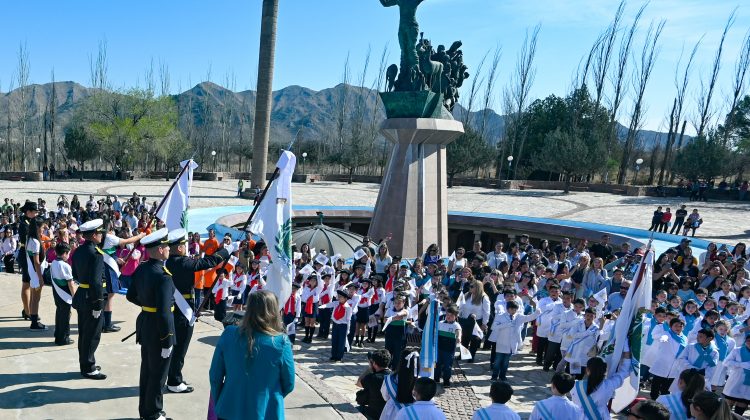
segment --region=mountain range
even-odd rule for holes
[[[366,88],[340,84],[334,87],[317,91],[300,86],[289,86],[273,92],[273,106],[271,124],[271,142],[286,144],[299,133],[305,142],[322,140],[336,132],[337,114],[343,95],[348,98],[348,109],[362,97],[367,97],[364,113],[367,119],[375,118],[379,121],[385,118],[382,106],[374,98],[375,92]],[[249,138],[253,121],[256,92],[251,90],[235,92],[211,82],[202,82],[187,91],[174,95],[178,110],[180,128],[183,132],[205,126],[206,121],[210,121],[214,131],[207,137],[216,139],[220,127],[225,127],[229,133],[238,133],[241,124],[245,133],[245,138]],[[71,119],[78,104],[95,90],[71,81],[55,82],[56,108],[56,125],[63,128]],[[29,110],[30,124],[41,124],[45,107],[53,91],[53,83],[28,85],[25,103]],[[485,136],[490,143],[496,143],[501,136],[505,125],[505,117],[489,109],[469,113],[468,121],[475,127],[485,117]],[[21,107],[21,93],[18,88],[10,92],[0,94],[0,138],[4,138],[9,108],[17,115]],[[667,133],[641,130],[642,145],[648,149],[656,142],[664,143]],[[459,104],[454,109],[454,117],[463,120],[467,111]],[[618,124],[618,132],[623,139],[627,133],[627,128]]]

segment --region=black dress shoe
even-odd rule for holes
[[[38,323],[32,323],[31,327],[30,325],[30,330],[38,331],[42,331],[47,330],[47,326],[40,322],[36,322]]]
[[[187,384],[183,390],[178,390],[178,388],[173,386],[167,386],[167,388],[168,392],[173,393],[180,393],[178,394],[185,393],[192,393],[195,389],[191,386],[187,386]]]
[[[25,309],[22,309],[21,317],[25,320],[28,320],[29,318],[30,317],[26,314]]]
[[[69,345],[74,343],[75,342],[73,339],[67,338],[63,341],[55,341],[55,344],[59,346],[65,345]]]
[[[102,332],[104,333],[119,332],[121,329],[121,327],[115,325],[111,325],[108,327],[103,328]]]
[[[95,373],[81,373],[81,376],[87,379],[98,380],[103,380],[107,378],[107,375],[100,373],[102,372],[99,372]]]

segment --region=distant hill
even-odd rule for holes
[[[365,95],[374,95],[370,89],[340,84],[334,87],[317,91],[299,86],[289,86],[274,92],[271,126],[271,141],[279,143],[288,143],[302,127],[301,136],[305,142],[322,140],[336,133],[336,111],[341,97],[346,93],[348,98],[349,110],[354,102]],[[185,134],[192,130],[206,130],[207,141],[217,141],[223,131],[237,136],[242,126],[244,138],[251,138],[256,92],[250,90],[234,92],[211,82],[202,82],[190,89],[174,96],[178,108],[180,129]],[[92,94],[93,90],[72,81],[55,83],[58,108],[56,112],[58,127],[62,128],[69,122],[78,103]],[[472,126],[479,127],[485,118],[485,134],[488,141],[494,144],[500,139],[505,125],[505,117],[488,108],[487,110],[471,112],[467,118]],[[27,88],[28,95],[25,106],[29,107],[31,117],[30,124],[41,124],[44,108],[52,93],[52,83],[31,85]],[[0,138],[4,137],[9,107],[16,116],[21,108],[20,90],[16,89],[7,93],[0,93]],[[644,130],[640,132],[645,147],[650,147],[656,142],[665,142],[666,133]],[[385,117],[381,104],[371,100],[366,107],[365,114],[368,119],[374,115],[379,121]],[[466,115],[465,109],[458,104],[454,110],[455,119],[463,120]],[[619,124],[618,131],[622,139],[627,133],[627,128]]]

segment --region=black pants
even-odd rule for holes
[[[54,330],[55,343],[60,344],[65,344],[70,334],[70,327],[71,305],[68,304],[59,297],[56,291],[53,291],[53,295],[56,308],[55,317],[55,332]],[[70,292],[67,286],[61,288],[62,290],[70,294]]]
[[[663,222],[659,224],[659,228],[658,231],[664,233],[666,233],[668,228],[668,223],[665,223]]]
[[[94,371],[94,366],[96,365],[95,352],[99,345],[104,319],[103,314],[97,318],[93,318],[91,306],[87,305],[82,305],[81,309],[77,309],[78,317],[78,329],[79,333],[78,346],[80,371],[83,373],[89,373]]]
[[[665,395],[670,393],[669,389],[673,382],[675,378],[664,378],[653,374],[651,386],[650,396],[652,400],[656,400],[660,395]]]
[[[647,230],[651,231],[658,232],[659,227],[660,223],[659,221],[652,221],[652,223],[649,229]]]
[[[5,272],[10,273],[15,273],[15,267],[14,269],[15,259],[12,253],[4,256],[3,261],[5,269]]]
[[[461,344],[470,351],[472,359],[469,361],[473,363],[476,353],[482,341],[477,337],[473,335],[474,324],[478,324],[481,329],[482,325],[483,325],[481,321],[470,318],[459,318],[459,323],[462,329]]]
[[[548,337],[538,337],[537,350],[536,359],[536,363],[541,366],[544,362],[548,346]]]
[[[676,219],[670,231],[670,234],[675,234],[676,231],[679,236],[682,227],[684,223],[684,219],[678,219],[680,218]]]
[[[385,331],[385,349],[388,350],[391,355],[391,362],[389,367],[394,370],[398,367],[401,360],[401,355],[406,344],[406,326],[396,326],[390,325]]]
[[[184,359],[188,349],[193,332],[193,326],[189,326],[189,321],[184,316],[181,311],[175,310],[174,314],[175,334],[176,343],[173,349],[172,356],[172,360],[170,364],[167,384],[171,386],[179,386],[184,380],[182,374],[182,369],[184,366]]]
[[[156,419],[160,417],[160,413],[163,408],[163,386],[167,378],[171,357],[166,359],[161,357],[161,353],[162,349],[157,340],[153,342],[141,343],[141,362],[139,386],[139,413],[142,418],[149,419]]]
[[[560,352],[561,343],[557,342],[553,342],[548,340],[546,349],[545,353],[544,364],[543,366],[545,370],[551,368],[555,368],[562,358],[561,351]]]
[[[324,308],[318,310],[319,331],[317,337],[322,338],[327,338],[330,332],[331,326],[331,321],[333,308]]]
[[[226,306],[226,299],[222,299],[217,303],[215,304],[214,311],[214,318],[216,321],[223,322],[226,317],[227,313]]]

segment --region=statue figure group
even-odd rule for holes
[[[451,112],[459,98],[458,89],[469,76],[466,66],[463,62],[463,54],[459,47],[463,44],[459,41],[454,42],[447,51],[443,45],[439,45],[436,52],[430,41],[424,38],[422,33],[418,41],[419,28],[416,18],[416,8],[425,0],[379,0],[384,7],[399,6],[400,11],[399,42],[401,50],[400,70],[394,63],[386,70],[387,91],[420,91],[429,90],[433,92],[444,94],[444,106]]]

